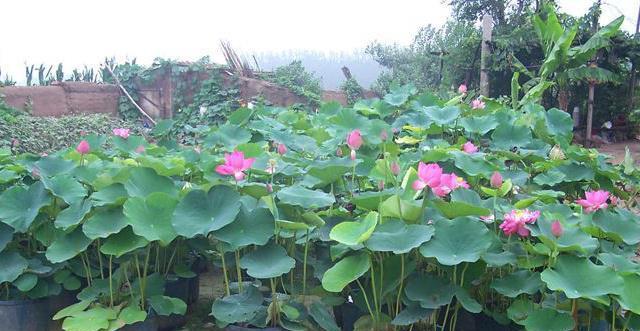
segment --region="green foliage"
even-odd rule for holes
[[[307,99],[311,105],[319,105],[322,95],[321,78],[316,77],[314,73],[307,72],[301,61],[292,61],[289,65],[278,67],[271,73],[265,74],[262,78],[287,88],[296,94]]]
[[[92,115],[78,115],[55,118],[51,117],[35,117],[24,115],[13,117],[3,116],[0,120],[0,148],[11,148],[17,152],[27,152],[36,154],[52,152],[70,147],[75,147],[84,135],[110,135],[113,128],[129,128],[135,133],[141,132],[138,126],[132,123],[117,119],[107,115],[94,114]]]
[[[355,78],[351,77],[344,82],[340,87],[340,90],[346,94],[347,98],[347,105],[353,105],[359,99],[363,98],[363,89],[360,85]]]

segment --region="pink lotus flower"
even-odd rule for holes
[[[489,215],[485,216],[480,216],[480,220],[486,223],[492,223],[495,219],[494,213]]]
[[[361,131],[359,129],[355,129],[348,134],[347,139],[347,144],[351,150],[358,150],[361,146],[363,144],[363,140],[361,135]]]
[[[611,195],[610,197],[610,201],[611,205],[615,205],[614,206],[618,204],[620,200],[618,197]]]
[[[215,170],[218,174],[225,175],[233,175],[236,181],[240,181],[244,179],[245,174],[244,171],[250,169],[252,165],[256,158],[249,158],[245,159],[244,153],[237,150],[230,154],[225,153],[225,163],[217,166]]]
[[[556,237],[560,237],[563,233],[563,227],[559,220],[555,220],[551,225],[551,230],[552,234]]]
[[[383,180],[382,180],[378,182],[378,188],[380,191],[384,190],[384,186],[385,184]]]
[[[467,86],[465,84],[461,84],[458,88],[458,93],[465,94],[467,93]]]
[[[531,232],[524,226],[527,224],[532,224],[536,221],[540,214],[540,211],[534,211],[532,212],[527,209],[523,210],[513,210],[509,213],[504,215],[504,221],[500,224],[500,228],[504,233],[506,235],[511,235],[516,233],[522,237],[527,237]]]
[[[387,140],[388,139],[388,135],[386,130],[382,130],[380,134],[380,138],[383,142]]]
[[[478,149],[472,142],[468,141],[462,146],[464,151],[465,152],[470,154],[475,153],[479,150]]]
[[[493,188],[499,188],[502,186],[503,182],[503,178],[499,172],[495,171],[492,175],[490,179],[490,183]]]
[[[130,134],[130,130],[126,128],[114,128],[112,131],[114,135],[120,137],[124,139],[126,139],[128,138]]]
[[[144,153],[145,151],[145,147],[143,145],[139,145],[135,150],[136,153]]]
[[[590,213],[595,211],[599,209],[607,208],[608,204],[607,205],[607,200],[611,194],[607,191],[603,190],[599,190],[597,191],[589,191],[585,192],[586,199],[580,199],[576,201],[576,202],[583,207],[586,213]]]
[[[89,141],[83,140],[77,145],[76,150],[77,152],[83,155],[89,153],[90,151],[90,146],[88,142]]]
[[[266,185],[266,190],[268,193],[272,193],[273,191],[273,189],[272,184],[268,183]]]
[[[479,99],[474,99],[471,103],[472,110],[473,109],[484,109],[485,107],[485,102]]]
[[[391,163],[390,168],[391,171],[393,175],[397,176],[400,172],[400,168],[399,164],[395,161]]]
[[[439,197],[443,197],[450,193],[454,190],[461,187],[469,189],[468,183],[462,178],[452,173],[450,174],[444,174],[440,176],[440,181],[438,186],[432,188],[435,195]]]
[[[284,155],[287,151],[288,150],[285,144],[279,143],[277,147],[277,151],[280,155]]]
[[[442,175],[442,168],[437,164],[433,163],[427,164],[420,162],[418,166],[418,175],[419,179],[415,180],[412,185],[412,188],[417,191],[421,190],[428,186],[432,188],[432,189],[436,187],[440,184],[440,179]]]

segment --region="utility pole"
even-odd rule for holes
[[[635,63],[632,63],[631,72],[629,91],[629,99],[628,101],[629,111],[633,110],[634,106],[634,100],[636,84],[636,67]],[[638,33],[640,32],[640,7],[639,5],[638,15],[636,24],[636,28],[634,37],[638,37]]]
[[[490,43],[492,38],[493,20],[491,15],[485,14],[482,20],[482,33],[481,56],[480,85],[480,94],[488,98],[490,91],[488,68],[490,52]]]

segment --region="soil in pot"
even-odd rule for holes
[[[50,313],[50,304],[48,298],[34,300],[22,300],[0,301],[0,326],[3,331],[41,331],[49,329]]]

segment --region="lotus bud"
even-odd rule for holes
[[[277,151],[280,155],[284,155],[287,151],[287,149],[286,145],[285,145],[281,143],[279,145],[278,143]]]
[[[77,152],[84,155],[90,152],[90,147],[89,143],[85,140],[83,140],[77,145],[76,150]]]
[[[553,160],[563,160],[565,159],[565,155],[562,149],[557,145],[555,145],[551,150],[549,154],[550,159]]]
[[[493,188],[499,188],[502,186],[503,182],[503,178],[499,172],[495,171],[492,175],[490,179],[490,183]]]
[[[382,180],[378,182],[378,188],[380,191],[384,190],[384,181]]]
[[[387,140],[388,139],[388,135],[386,130],[382,130],[380,134],[380,138],[383,142]]]
[[[561,223],[557,220],[555,220],[551,225],[551,230],[552,234],[556,237],[560,237],[563,233],[563,228]]]
[[[266,189],[268,193],[272,193],[273,191],[273,189],[272,184],[268,183],[267,185],[266,183]]]
[[[399,164],[395,161],[391,163],[390,168],[391,171],[393,175],[397,176],[400,172],[400,168]]]

